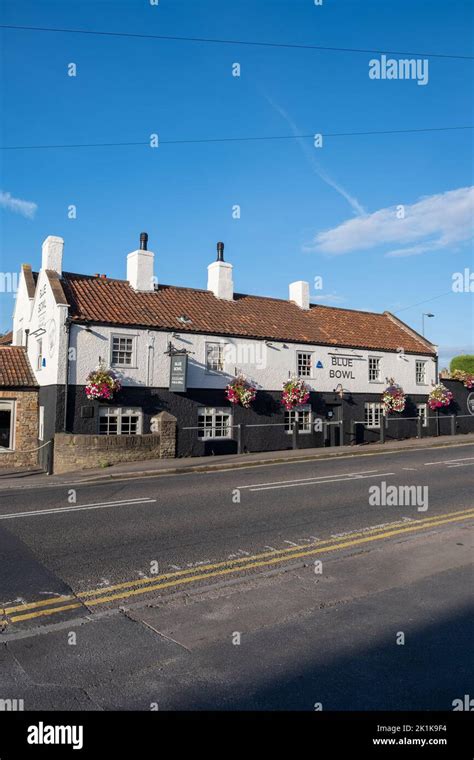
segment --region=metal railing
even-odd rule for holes
[[[222,430],[236,430],[237,433],[234,439],[224,435],[212,435],[206,436],[204,431],[208,430],[212,432],[216,430],[216,426],[205,427],[201,426],[186,426],[179,429],[183,431],[189,431],[196,430],[205,434],[199,436],[199,440],[203,441],[210,440],[214,441],[229,440],[236,440],[237,444],[237,453],[243,453],[243,435],[246,429],[265,428],[273,427],[276,428],[285,428],[291,434],[292,446],[293,449],[299,449],[299,436],[310,433],[319,432],[323,433],[323,438],[327,439],[327,428],[330,426],[336,426],[343,425],[343,420],[331,421],[322,420],[322,430],[315,430],[313,420],[310,430],[302,430],[296,420],[289,424],[284,422],[278,423],[247,423],[227,424],[217,429]]]
[[[386,431],[388,431],[389,423],[396,422],[400,425],[407,421],[416,420],[416,437],[421,439],[423,436],[423,429],[428,430],[432,424],[436,424],[436,436],[445,435],[440,432],[440,422],[443,420],[449,420],[450,430],[450,435],[456,435],[456,421],[463,418],[471,418],[474,422],[474,416],[469,414],[461,415],[452,414],[450,415],[434,415],[424,418],[420,416],[412,417],[396,417],[385,415],[381,418],[381,424],[377,427],[368,426],[366,420],[351,420],[351,439],[353,443],[356,438],[356,426],[361,425],[367,430],[375,432],[379,429],[379,443],[385,443],[386,439]]]

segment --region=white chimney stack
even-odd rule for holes
[[[42,245],[42,270],[51,270],[57,272],[60,276],[62,273],[62,263],[64,243],[63,238],[54,236],[48,236],[44,241]]]
[[[158,279],[154,276],[154,253],[147,250],[148,238],[147,233],[140,233],[140,249],[132,252],[127,255],[127,279],[132,288],[137,291],[144,292],[153,292]]]
[[[233,268],[231,264],[224,261],[224,243],[218,241],[217,246],[217,260],[208,265],[208,282],[207,289],[213,292],[216,297],[225,300],[233,300],[234,292],[233,279],[232,272]]]
[[[305,281],[297,281],[289,284],[289,300],[297,304],[301,309],[308,310],[310,306],[309,297],[309,283]]]

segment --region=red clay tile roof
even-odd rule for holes
[[[0,346],[0,386],[15,387],[19,387],[23,386],[30,387],[36,387],[37,383],[30,365],[25,348],[17,346]]]
[[[11,331],[0,337],[0,346],[5,345],[10,345],[12,341],[13,335],[12,331]]]
[[[233,301],[217,299],[210,291],[162,285],[151,293],[136,292],[127,281],[68,273],[63,273],[62,283],[73,321],[84,321],[196,333],[227,335],[289,342],[395,351],[402,346],[406,353],[435,354],[434,346],[388,313],[381,314],[315,305],[305,312],[292,302],[274,298],[235,294]],[[183,315],[193,320],[187,325],[177,320]]]

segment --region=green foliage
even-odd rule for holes
[[[474,355],[460,355],[455,357],[451,360],[450,367],[450,371],[452,372],[455,370],[461,370],[470,373],[474,373]]]

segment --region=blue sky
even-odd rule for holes
[[[452,274],[472,267],[473,131],[323,137],[323,148],[316,149],[311,139],[165,144],[173,140],[416,129],[472,125],[473,60],[429,57],[429,82],[423,86],[412,80],[370,80],[369,63],[377,54],[10,30],[2,30],[2,146],[51,145],[82,143],[146,142],[152,132],[163,142],[156,151],[147,146],[67,148],[1,151],[0,199],[2,271],[16,271],[24,261],[39,267],[42,240],[49,234],[65,237],[65,270],[124,277],[126,254],[137,247],[140,231],[148,231],[160,282],[206,288],[207,264],[215,258],[215,242],[223,239],[238,291],[287,298],[289,281],[323,277],[323,290],[312,290],[312,301],[343,307],[394,312],[419,331],[423,310],[437,315],[426,321],[426,336],[440,345],[441,363],[472,346],[472,293],[453,293]],[[160,0],[156,7],[147,0],[78,0],[73,3],[5,0],[2,4],[2,24],[271,42],[472,56],[472,4],[468,0],[330,1],[316,7],[313,0],[254,0],[235,2],[220,0]],[[0,330],[9,329],[13,304],[11,293],[0,293]],[[77,206],[77,219],[67,219],[70,204]],[[232,77],[232,64],[240,63],[241,77]],[[77,65],[77,77],[66,75],[71,62]],[[241,219],[232,218],[232,206],[241,206]],[[399,205],[404,206],[405,220],[396,218]]]

